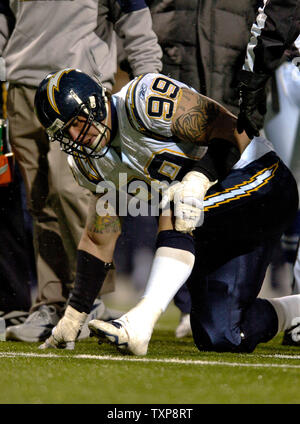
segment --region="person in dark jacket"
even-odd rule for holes
[[[238,85],[237,75],[244,63],[246,49],[250,34],[251,27],[255,19],[259,5],[257,0],[243,0],[236,2],[225,0],[217,2],[213,0],[192,0],[188,2],[181,0],[148,0],[153,22],[153,27],[163,51],[163,73],[180,80],[193,87],[205,95],[219,102],[236,115],[239,110]]]
[[[246,59],[243,68],[239,73],[240,105],[237,126],[240,133],[245,130],[250,138],[259,135],[259,130],[263,128],[265,114],[267,110],[266,105],[266,85],[272,74],[277,69],[286,50],[290,48],[300,33],[300,4],[299,0],[265,0],[263,6],[259,10],[256,20],[252,26],[250,39],[247,46]]]

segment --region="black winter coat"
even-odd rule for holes
[[[237,71],[242,68],[245,58],[246,47],[250,37],[250,30],[257,12],[257,0],[155,0],[147,2],[151,10],[154,30],[158,36],[158,40],[163,50],[163,73],[188,84],[202,93],[221,103],[234,113],[238,113],[239,108],[238,104]]]

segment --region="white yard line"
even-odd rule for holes
[[[107,361],[113,361],[149,363],[163,363],[189,365],[219,365],[223,366],[236,367],[273,368],[300,368],[300,364],[291,364],[287,363],[283,364],[266,363],[243,363],[224,361],[196,360],[185,360],[177,358],[164,358],[160,359],[152,358],[141,358],[122,356],[118,356],[102,355],[104,356],[81,354],[69,356],[51,353],[40,353],[6,352],[0,352],[0,358],[14,358],[18,357],[37,358],[49,358],[54,359],[58,358],[81,359],[89,359]],[[261,357],[291,359],[300,359],[300,355],[260,355]]]
[[[292,355],[280,354],[276,354],[270,355],[272,354],[266,355],[268,354],[258,354],[257,356],[269,358],[286,359],[300,359],[300,355]]]

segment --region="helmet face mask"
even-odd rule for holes
[[[61,150],[74,156],[84,158],[84,157],[101,158],[106,154],[110,146],[105,149],[101,148],[101,142],[106,139],[111,130],[106,124],[95,121],[92,111],[87,115],[82,109],[86,110],[88,105],[84,105],[73,118],[59,129],[55,131],[48,129],[46,131],[49,137],[50,141],[58,141],[61,146]],[[70,134],[69,129],[73,124],[80,117],[84,118],[84,123],[81,128],[75,140]],[[86,141],[89,131],[92,126],[93,126],[97,129],[99,133],[91,146],[87,146]]]
[[[108,116],[108,111],[107,98],[105,94],[105,88],[81,71],[73,69],[65,69],[58,72],[48,75],[41,83],[36,93],[35,102],[35,110],[39,120],[45,128],[50,140],[59,142],[63,151],[74,156],[79,157],[101,158],[106,154],[109,148],[109,142],[111,129],[107,126]],[[84,122],[75,138],[71,136],[69,130],[73,123],[81,118],[83,119],[79,122]],[[92,143],[87,145],[88,138],[91,130],[92,129],[94,139]],[[107,147],[104,150],[101,144],[105,139]]]

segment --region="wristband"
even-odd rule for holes
[[[89,313],[92,307],[93,303],[101,289],[107,273],[109,269],[113,268],[113,263],[104,263],[103,261],[83,250],[77,250],[77,269],[74,287],[68,304],[78,311],[81,312]]]
[[[192,171],[202,172],[211,182],[224,179],[228,174],[234,165],[240,158],[240,153],[237,147],[232,143],[224,139],[215,138],[210,140],[207,151],[203,158],[196,162],[196,163],[192,169]]]

